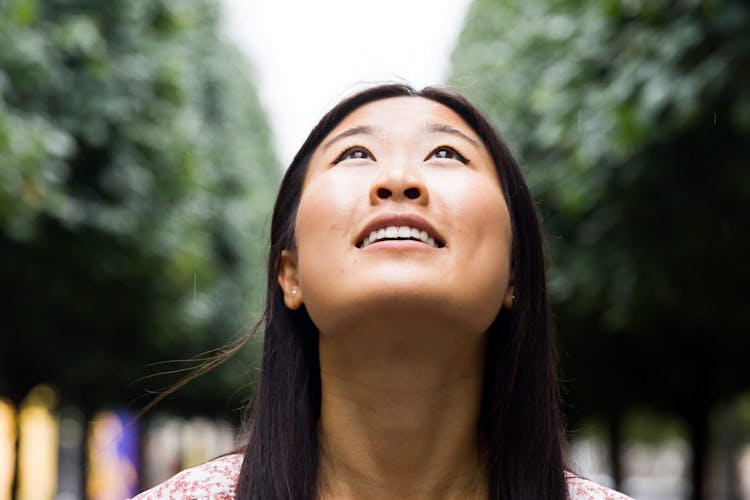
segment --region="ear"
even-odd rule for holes
[[[507,290],[503,302],[503,306],[508,309],[512,310],[514,306],[515,297],[514,290],[514,286],[510,285]]]
[[[286,305],[289,309],[296,310],[303,304],[303,296],[301,288],[299,284],[296,252],[289,250],[283,250],[280,257],[279,273],[277,278],[280,285],[284,292],[284,300]]]

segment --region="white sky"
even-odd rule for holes
[[[369,82],[390,81],[405,81],[419,88],[431,84],[442,83],[447,75],[451,51],[458,37],[470,0],[281,0],[221,0],[225,7],[225,29],[230,38],[246,53],[254,67],[262,103],[268,114],[274,136],[275,147],[282,164],[286,166],[320,117],[341,98]]]

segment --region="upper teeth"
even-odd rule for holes
[[[388,226],[388,227],[373,231],[366,237],[362,243],[362,247],[384,239],[417,239],[435,248],[439,248],[434,239],[427,234],[427,232],[407,226]]]

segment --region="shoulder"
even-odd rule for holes
[[[586,479],[568,473],[566,477],[569,495],[570,500],[632,500],[631,498],[623,494],[605,487]]]
[[[192,499],[233,500],[235,491],[244,455],[238,454],[230,454],[183,471],[164,482],[136,496],[133,500]]]

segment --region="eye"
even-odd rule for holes
[[[361,146],[352,146],[347,148],[335,159],[333,163],[336,164],[341,162],[345,160],[350,160],[371,159],[375,160],[374,156],[365,148]]]
[[[460,163],[468,164],[469,160],[467,159],[457,151],[453,148],[449,146],[440,146],[428,155],[425,161],[431,158],[440,159],[456,160],[462,162]]]

